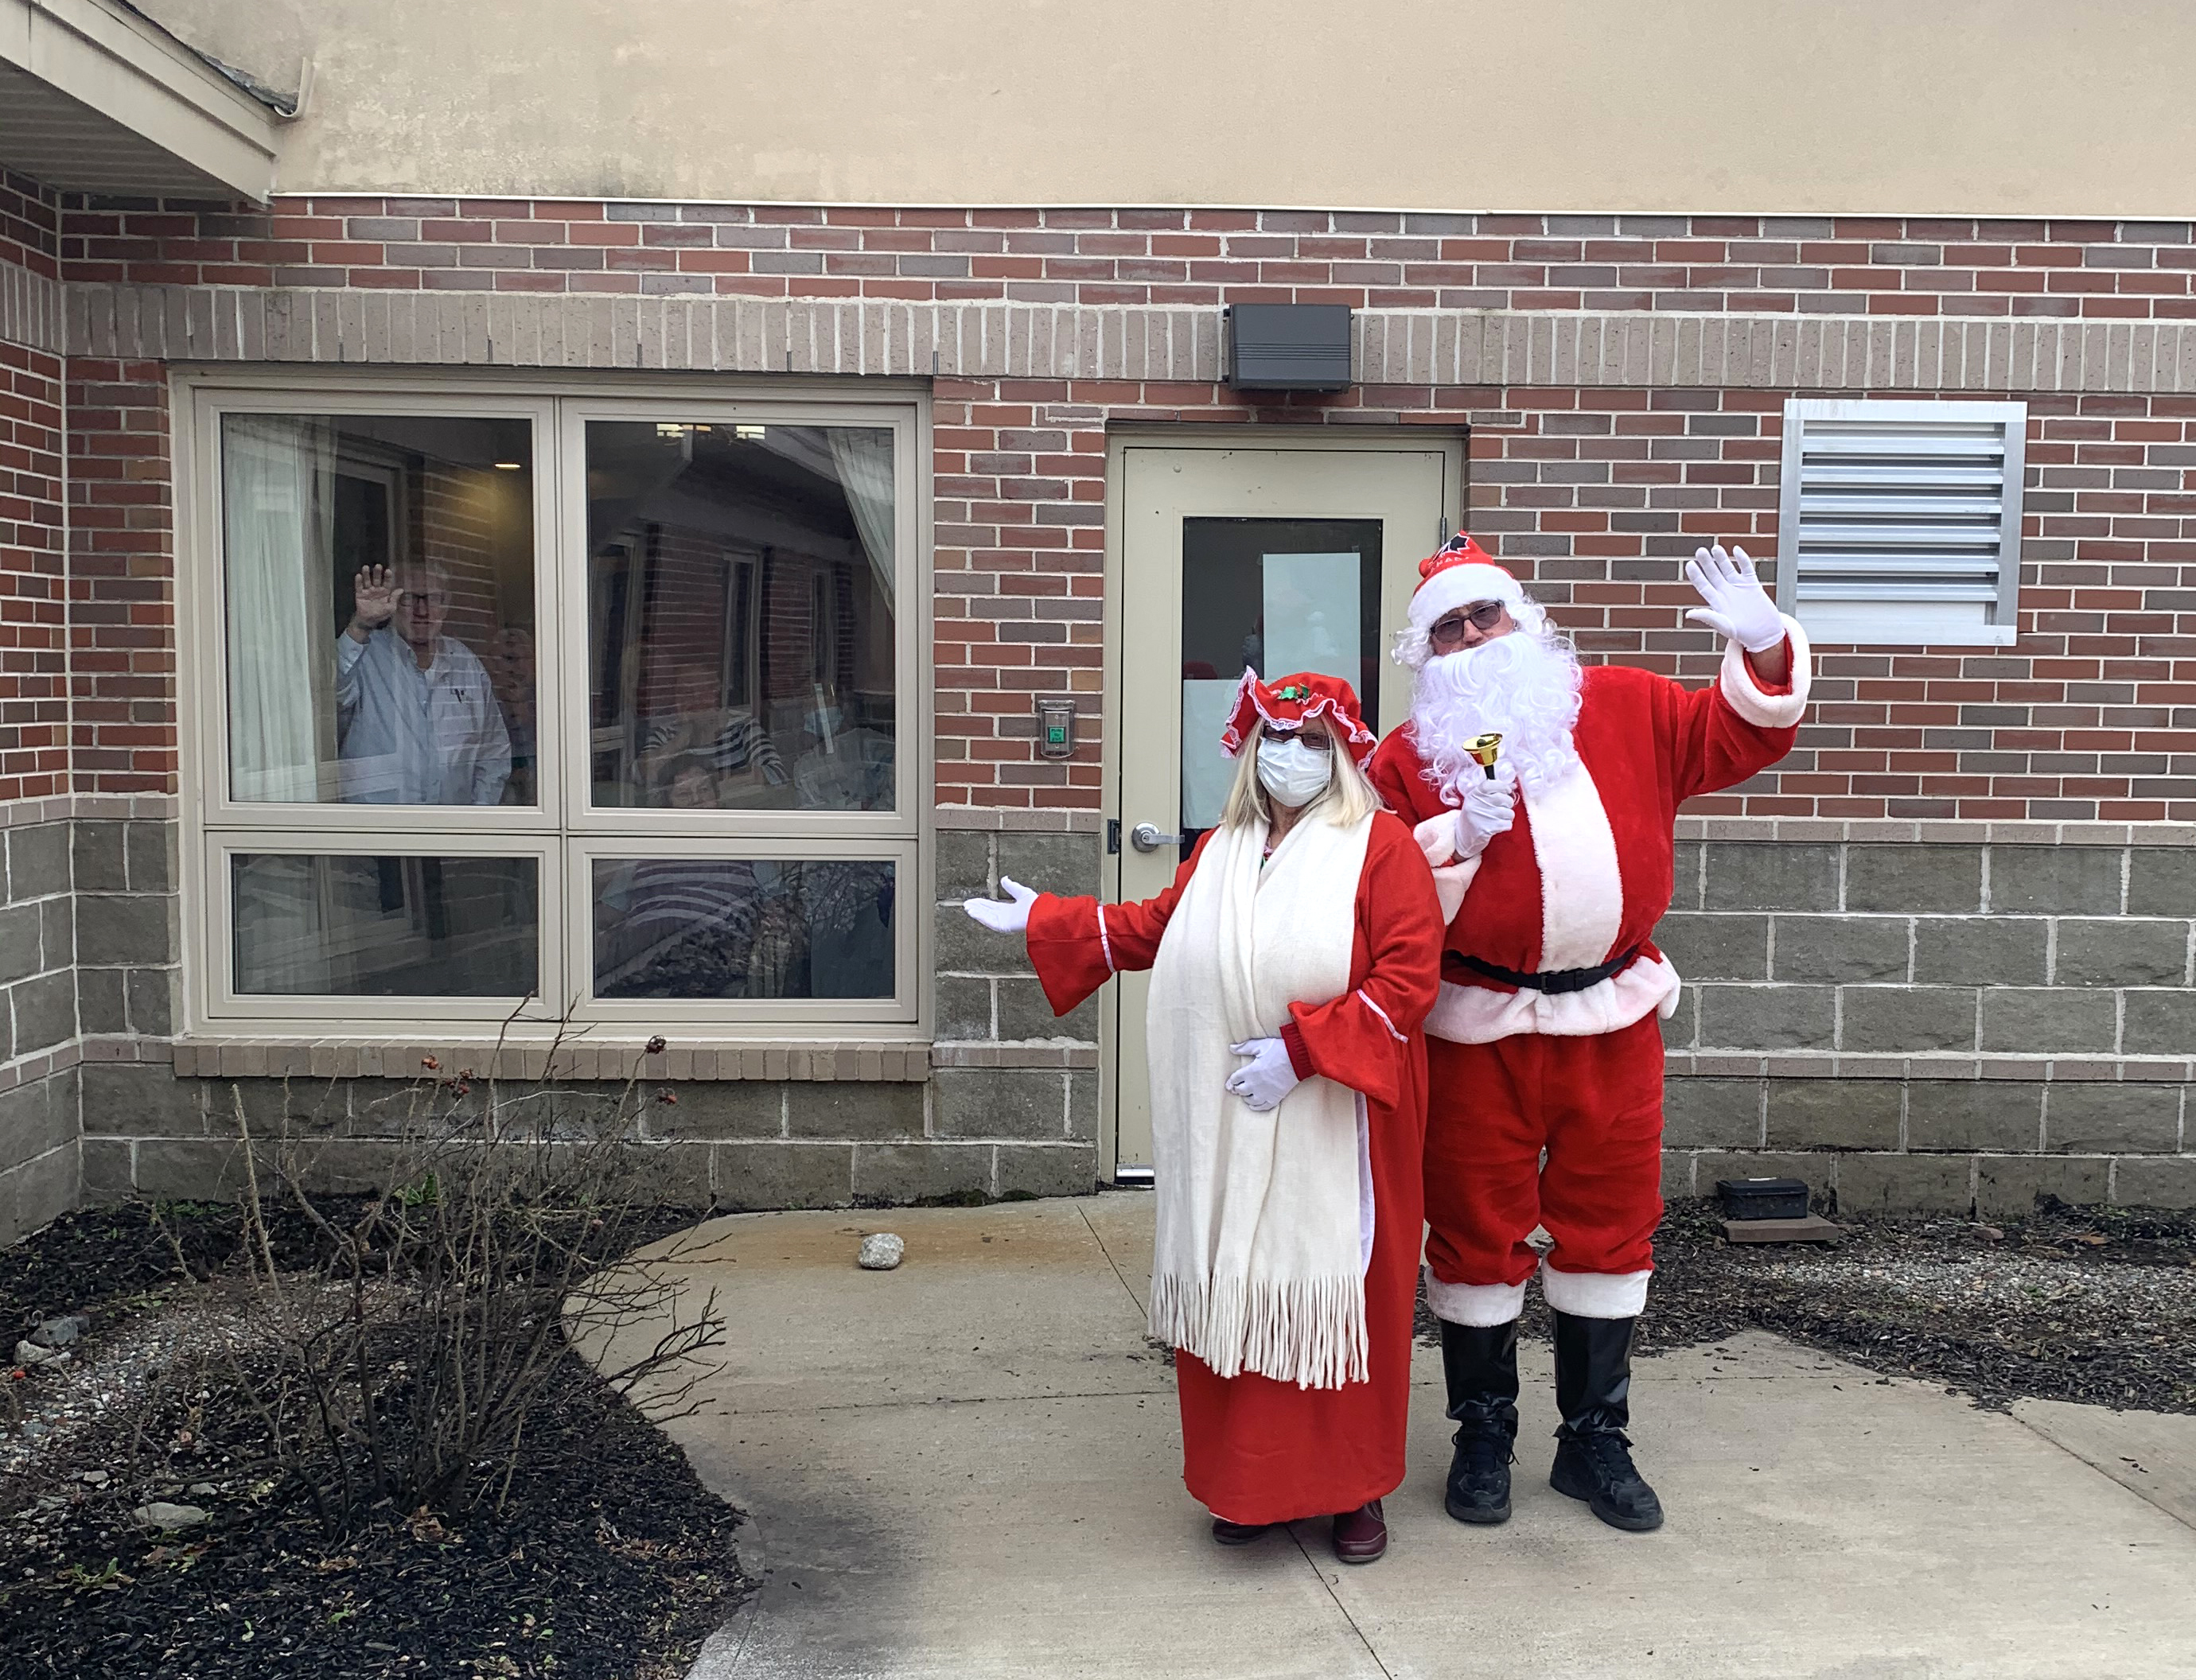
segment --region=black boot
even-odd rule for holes
[[[1636,1319],[1591,1319],[1556,1311],[1553,1314],[1557,1396],[1563,1422],[1556,1435],[1559,1443],[1550,1483],[1559,1492],[1586,1502],[1603,1521],[1621,1529],[1641,1533],[1660,1527],[1664,1517],[1658,1498],[1633,1464],[1625,1429],[1628,1423],[1629,1354]]]
[[[1477,1524],[1499,1524],[1511,1517],[1511,1467],[1518,1423],[1517,1325],[1514,1322],[1487,1327],[1459,1325],[1444,1320],[1441,1325],[1449,1417],[1459,1423],[1445,1496],[1446,1510],[1455,1521]]]

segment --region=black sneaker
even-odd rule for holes
[[[1576,1434],[1567,1423],[1557,1430],[1558,1446],[1549,1482],[1557,1492],[1588,1503],[1594,1514],[1606,1524],[1628,1532],[1649,1532],[1660,1527],[1665,1519],[1657,1496],[1639,1474],[1631,1458],[1629,1439],[1619,1429],[1597,1429]]]
[[[1455,1449],[1447,1481],[1444,1506],[1453,1519],[1470,1524],[1491,1525],[1506,1521],[1511,1515],[1511,1486],[1516,1418],[1515,1408],[1503,1407],[1509,1416],[1506,1426],[1498,1418],[1467,1419],[1453,1437]]]

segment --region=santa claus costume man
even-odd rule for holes
[[[1334,1553],[1344,1563],[1371,1563],[1388,1544],[1381,1500],[1404,1476],[1413,1304],[1420,1238],[1425,1052],[1418,1025],[1434,997],[1442,921],[1426,863],[1409,829],[1379,805],[1360,766],[1376,741],[1347,682],[1304,673],[1265,684],[1246,671],[1222,745],[1239,765],[1218,828],[1204,834],[1167,891],[1141,904],[1055,898],[1002,879],[1011,902],[969,900],[968,914],[998,931],[1020,931],[1049,1000],[1063,1014],[1118,972],[1152,970],[1147,1018],[1157,1208],[1150,1332],[1175,1348],[1187,1485],[1212,1513],[1215,1539],[1243,1545],[1274,1524],[1331,1514]]]
[[[1428,1018],[1427,1291],[1442,1329],[1449,1417],[1459,1423],[1445,1502],[1453,1518],[1480,1524],[1506,1520],[1517,1412],[1517,1325],[1528,1281],[1537,1273],[1553,1318],[1558,1439],[1551,1484],[1622,1530],[1659,1527],[1662,1508],[1629,1452],[1629,1357],[1651,1269],[1651,1236],[1659,1221],[1663,1060],[1659,1021],[1675,1010],[1680,979],[1650,936],[1672,901],[1674,817],[1684,800],[1744,781],[1789,751],[1808,695],[1808,649],[1801,627],[1775,610],[1742,550],[1702,549],[1685,570],[1705,604],[1688,615],[1724,634],[1727,645],[1717,681],[1700,691],[1635,667],[1581,666],[1538,604],[1467,535],[1424,562],[1396,659],[1417,673],[1412,718],[1380,744],[1369,773],[1390,807],[1415,826],[1448,917],[1438,998]],[[1538,1226],[1554,1239],[1544,1260],[1527,1239]]]

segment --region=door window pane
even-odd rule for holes
[[[894,586],[895,491],[890,429],[594,421],[587,425],[592,786],[595,805],[795,811],[890,811],[895,806]]]
[[[596,860],[593,871],[594,993],[599,998],[754,999],[890,998],[894,993],[895,865],[881,861],[741,860],[647,857]]]
[[[1182,646],[1182,823],[1186,848],[1216,823],[1236,767],[1218,747],[1244,668],[1254,669],[1265,680],[1306,671],[1341,677],[1355,688],[1365,719],[1378,717],[1382,656],[1378,644],[1381,522],[1376,520],[1336,521],[1245,518],[1189,518],[1183,521]]]
[[[511,998],[535,994],[538,990],[538,863],[531,857],[312,855],[264,853],[231,856],[235,989],[240,995],[296,994]]]
[[[228,663],[227,732],[233,797],[254,803],[535,804],[532,442],[529,421],[463,417],[229,415],[222,426],[222,553]]]

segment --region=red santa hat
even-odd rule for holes
[[[1327,713],[1331,730],[1344,739],[1356,762],[1362,764],[1376,746],[1378,736],[1363,721],[1357,696],[1347,680],[1322,673],[1297,673],[1269,684],[1261,681],[1254,670],[1246,668],[1239,684],[1236,705],[1220,740],[1223,753],[1233,759],[1263,724],[1288,731],[1300,730],[1307,719]]]
[[[1524,592],[1513,574],[1494,560],[1466,534],[1459,532],[1438,551],[1419,563],[1420,579],[1409,605],[1410,623],[1423,635],[1449,612],[1482,602],[1499,601],[1515,610],[1525,602]]]

